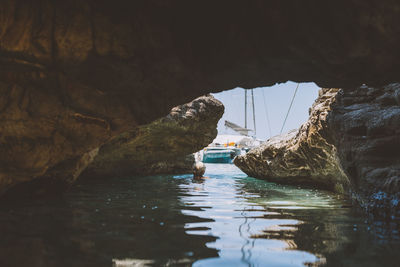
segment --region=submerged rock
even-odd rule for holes
[[[193,177],[196,178],[202,178],[206,170],[206,167],[204,163],[202,162],[198,162],[193,165]]]
[[[302,185],[311,185],[315,187],[341,192],[348,186],[348,179],[342,170],[336,152],[336,147],[327,140],[327,116],[331,108],[331,104],[335,101],[335,97],[340,89],[322,89],[319,94],[318,98],[313,105],[310,112],[309,120],[300,127],[300,129],[291,131],[286,134],[274,137],[262,144],[258,147],[253,149],[246,154],[235,158],[234,163],[243,171],[250,176],[280,183]]]
[[[217,134],[217,124],[224,112],[224,108],[221,102],[216,100],[213,96],[209,95],[200,97],[189,103],[173,108],[168,115],[149,124],[140,127],[135,130],[120,135],[109,142],[102,147],[92,164],[88,168],[86,174],[111,176],[135,174],[186,173],[191,173],[194,160],[193,155],[187,155],[197,151],[211,143]]]

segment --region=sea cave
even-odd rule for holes
[[[392,0],[280,1],[222,1],[35,0],[2,0],[0,6],[0,166],[0,266],[398,266],[400,244],[400,51],[400,3]],[[215,94],[236,88],[250,92],[256,88],[277,86],[290,81],[294,84],[315,83],[320,89],[317,98],[309,108],[308,118],[296,130],[272,135],[226,164],[205,164],[204,178],[193,177],[193,166],[198,160],[194,154],[213,143],[217,135],[218,122],[226,110]]]

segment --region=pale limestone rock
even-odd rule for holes
[[[311,109],[309,120],[305,123],[297,130],[293,130],[283,135],[273,137],[258,147],[253,149],[246,154],[235,158],[234,163],[241,169],[250,176],[284,184],[306,185],[331,190],[342,193],[349,184],[348,178],[342,170],[336,152],[336,147],[326,140],[328,130],[326,120],[339,89],[321,89],[318,98],[313,105]]]

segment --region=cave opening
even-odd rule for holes
[[[284,128],[282,129],[292,98],[298,83],[288,82],[266,87],[260,87],[248,89],[247,98],[247,103],[245,99],[246,95],[243,88],[236,88],[218,93],[212,94],[216,99],[222,102],[225,108],[224,114],[218,123],[218,134],[239,134],[225,125],[225,120],[230,121],[245,128],[251,129],[250,135],[260,140],[264,140],[280,134],[291,130],[299,128],[302,123],[306,122],[309,116],[309,110],[317,97],[319,88],[315,83],[300,83]],[[251,91],[253,90],[255,111],[255,115],[253,116]],[[246,113],[245,108],[247,104],[247,127],[245,120]],[[254,121],[256,125],[254,128]]]
[[[238,87],[233,89],[212,94],[213,97],[224,105],[224,112],[217,125],[217,135],[214,140],[204,148],[196,153],[196,160],[208,163],[230,163],[238,156],[245,154],[250,150],[257,147],[266,142],[273,137],[284,135],[288,132],[293,132],[309,119],[311,108],[318,95],[319,87],[314,83],[296,83],[290,82],[278,84],[268,87],[259,87],[250,89],[246,89]]]

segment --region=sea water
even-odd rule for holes
[[[76,184],[73,189],[60,199],[30,201],[13,205],[9,203],[0,208],[0,266],[278,266],[400,266],[400,244],[398,224],[391,221],[385,222],[369,219],[355,208],[351,208],[346,200],[328,192],[276,184],[248,177],[232,164],[207,164],[206,178],[194,180],[191,175],[138,177],[116,177],[105,179],[83,179]]]

